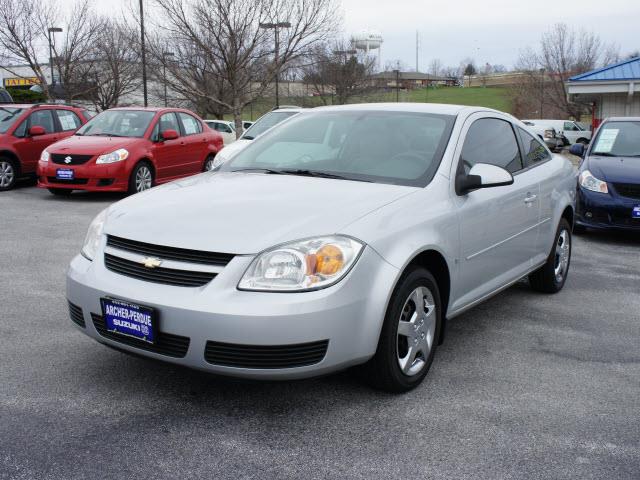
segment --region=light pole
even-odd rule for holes
[[[399,81],[400,73],[399,69],[397,69],[393,71],[396,75],[395,88],[396,86],[396,102],[399,103]]]
[[[55,85],[55,80],[53,62],[53,58],[52,33],[59,33],[63,31],[62,28],[56,27],[50,27],[47,29],[48,35],[48,39],[50,56],[49,63],[50,68],[51,72],[51,79],[52,85]],[[59,75],[60,77],[60,73],[58,71]]]
[[[279,74],[280,70],[279,59],[279,28],[291,28],[291,22],[271,22],[269,23],[260,23],[258,27],[265,29],[273,29],[275,33],[275,59],[276,69],[275,84],[276,109],[279,108]]]
[[[357,50],[353,49],[348,50],[334,50],[333,54],[337,56],[344,56],[344,64],[341,63],[340,67],[339,77],[344,77],[346,68],[347,70],[348,55],[353,56],[357,55]],[[346,95],[346,91],[347,87],[344,84],[343,78],[339,78],[336,76],[334,88],[337,94],[338,87],[338,83],[343,84],[340,88],[341,92],[338,95],[338,101],[343,104],[344,98],[342,95]]]
[[[541,80],[540,81],[541,85],[541,89],[540,96],[541,94],[540,103],[540,118],[543,119],[543,112],[544,92],[544,79],[545,69],[541,67],[540,72],[540,76]]]
[[[166,67],[167,59],[174,56],[173,52],[163,52],[162,54],[163,72],[164,94],[164,106],[166,107],[168,106],[167,97],[167,84]]]
[[[143,0],[139,0],[140,22],[141,46],[142,73],[143,92],[144,106],[147,107],[148,105],[147,82],[146,65],[145,33],[144,28],[144,19],[143,4]]]

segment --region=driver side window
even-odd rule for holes
[[[505,169],[513,174],[523,168],[520,152],[513,128],[510,123],[504,120],[493,118],[482,118],[474,122],[469,129],[464,142],[460,160],[465,173],[469,173],[470,169],[477,163],[491,164]]]

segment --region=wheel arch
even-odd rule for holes
[[[571,205],[567,205],[563,211],[561,215],[561,218],[563,218],[567,220],[572,227],[573,229],[574,223],[574,210],[572,206]]]
[[[16,166],[17,172],[16,172],[19,176],[22,170],[22,167],[20,159],[16,153],[10,150],[0,150],[0,157],[5,157],[9,159],[14,161]]]

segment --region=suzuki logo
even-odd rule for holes
[[[65,164],[70,164],[72,160],[72,157],[70,156],[66,156],[64,160]]]
[[[162,264],[162,260],[159,259],[154,257],[146,257],[142,262],[143,265],[147,268],[153,269],[154,268],[158,267]]]

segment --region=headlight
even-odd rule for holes
[[[545,130],[544,133],[544,138],[554,138],[555,136],[555,132],[552,130]]]
[[[46,149],[41,152],[40,161],[44,162],[48,162],[50,157],[50,156],[49,152]]]
[[[364,246],[363,244],[351,238],[343,236],[327,236],[298,241],[278,246],[263,252],[255,258],[245,273],[237,287],[242,290],[261,291],[276,291],[285,292],[314,290],[330,286],[338,282],[346,275],[357,260]]]
[[[96,161],[96,164],[108,164],[117,162],[125,160],[128,158],[129,153],[126,149],[122,148],[108,154],[102,155],[99,156]]]
[[[90,225],[81,252],[82,255],[89,260],[93,260],[99,248],[103,232],[107,209],[105,209],[96,216]]]
[[[608,193],[607,183],[603,181],[598,179],[588,170],[584,170],[579,177],[579,184],[584,188],[591,191],[602,193]]]

